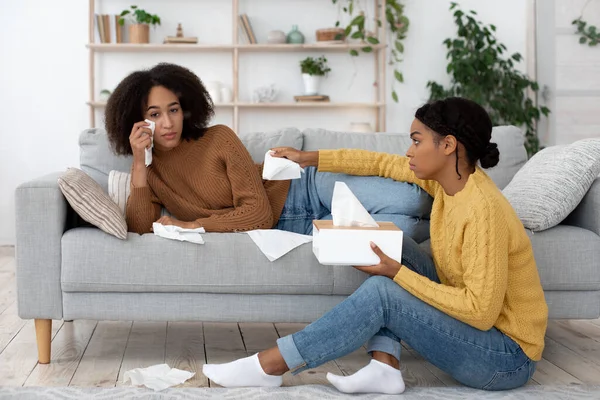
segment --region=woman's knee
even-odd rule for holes
[[[360,287],[361,294],[364,298],[375,302],[387,308],[387,305],[390,301],[391,297],[398,294],[399,289],[402,290],[399,285],[389,278],[382,276],[371,276]]]

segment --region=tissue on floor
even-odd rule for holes
[[[333,220],[313,220],[313,252],[320,264],[328,265],[370,266],[378,264],[380,260],[370,247],[370,242],[374,242],[387,255],[401,263],[402,251],[403,232],[392,222],[376,222],[344,182],[336,182],[332,200],[332,212]]]
[[[136,386],[143,385],[156,391],[160,391],[179,384],[183,383],[194,376],[196,373],[180,370],[175,368],[171,368],[166,364],[160,364],[144,368],[138,368],[127,371],[124,374],[123,382],[125,383],[129,380]]]
[[[152,226],[153,231],[155,235],[165,238],[170,239],[182,241],[188,241],[197,244],[204,244],[205,242],[200,234],[205,232],[204,228],[187,229],[172,225],[163,225],[159,223],[154,222]]]
[[[273,157],[270,150],[266,152],[263,167],[263,179],[268,180],[280,180],[299,179],[304,171],[299,164],[285,158]]]

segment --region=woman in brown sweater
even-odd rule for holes
[[[126,217],[129,230],[141,234],[150,232],[153,222],[189,228],[203,227],[207,232],[230,232],[274,228],[308,234],[312,232],[312,219],[330,219],[331,198],[335,181],[345,181],[376,220],[391,220],[417,241],[427,238],[432,199],[418,186],[377,177],[359,177],[340,174],[318,173],[314,167],[307,168],[301,179],[291,181],[262,181],[262,165],[255,165],[249,153],[235,133],[224,125],[208,126],[214,114],[213,103],[201,80],[191,71],[178,65],[161,63],[150,69],[131,73],[117,87],[108,100],[105,117],[106,130],[115,152],[122,155],[133,155],[131,191],[127,204]],[[151,165],[145,166],[145,150],[151,146],[151,131],[146,119],[155,122]],[[172,216],[160,216],[162,207],[166,208]]]

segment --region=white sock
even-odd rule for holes
[[[204,364],[202,370],[205,376],[214,382],[224,387],[278,387],[282,385],[282,376],[269,375],[265,373],[260,364],[258,357],[258,352],[252,356],[239,359],[235,361],[223,364]]]
[[[405,385],[400,371],[391,366],[373,359],[370,363],[352,375],[348,376],[340,376],[328,373],[326,377],[330,383],[336,387],[340,391],[346,393],[370,393],[399,394],[403,393],[405,389]]]

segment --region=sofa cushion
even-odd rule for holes
[[[262,163],[266,152],[273,147],[293,147],[299,149],[301,149],[303,145],[303,135],[297,128],[284,128],[283,129],[266,132],[257,132],[244,134],[240,134],[240,138],[242,142],[248,150],[255,163]]]
[[[108,193],[108,180],[110,171],[131,172],[132,156],[119,156],[114,153],[110,144],[105,130],[100,128],[84,130],[80,135],[79,141],[80,149],[80,168],[93,178]],[[241,141],[246,147],[256,163],[262,163],[267,150],[273,147],[282,146],[288,146],[302,149],[303,141],[303,135],[297,128],[285,128],[279,130],[264,132],[249,133],[240,136]]]
[[[542,284],[544,290],[560,290],[571,291],[600,290],[600,241],[600,236],[588,230],[573,226],[559,225],[551,229],[534,233],[528,231],[532,245]]]
[[[304,145],[303,150],[312,151],[322,149],[355,148],[404,155],[410,146],[411,141],[408,133],[363,133],[330,131],[322,129],[307,129],[303,131]],[[492,135],[492,142],[497,143],[500,154],[500,161],[496,167],[485,170],[500,189],[504,188],[510,181],[515,174],[527,161],[527,154],[524,145],[524,135],[521,130],[513,126],[498,126],[493,128]]]
[[[131,171],[132,156],[120,156],[115,154],[109,144],[108,138],[105,130],[100,128],[85,129],[80,135],[79,139],[80,151],[80,167],[99,184],[105,192],[108,192],[108,177],[111,170],[115,170],[125,172]]]
[[[62,238],[62,259],[61,280],[62,290],[66,292],[166,292],[272,294],[351,294],[367,276],[351,267],[331,267],[318,264],[312,252],[312,244],[305,244],[274,262],[269,262],[248,235],[243,233],[208,233],[203,235],[206,245],[201,245],[164,239],[151,234],[141,235],[129,233],[127,241],[121,241],[94,228],[77,228],[66,231]]]
[[[545,149],[534,155],[520,171],[502,192],[511,204],[525,227],[535,231],[540,231],[553,227],[565,219],[579,204],[600,172],[600,139],[583,139],[566,146],[553,146]]]

